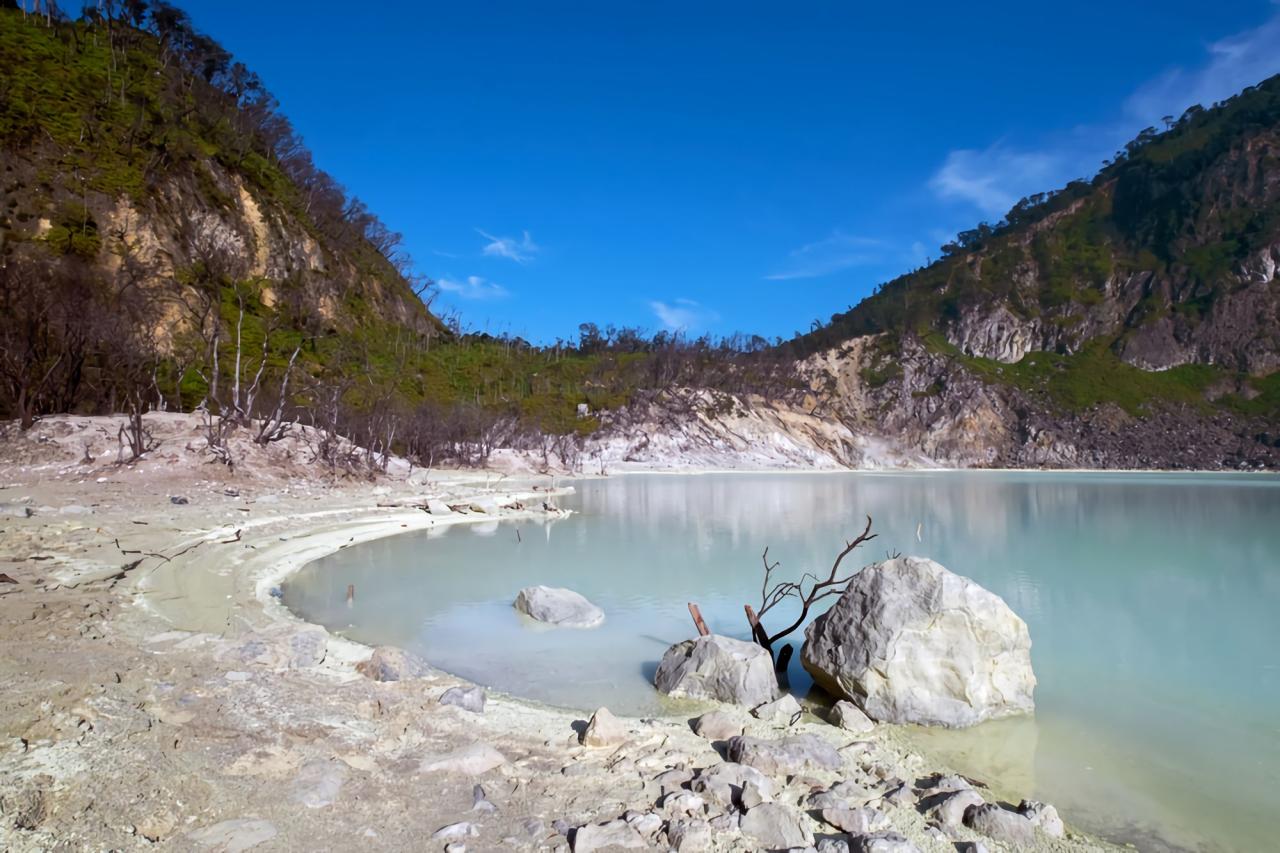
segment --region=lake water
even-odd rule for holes
[[[1033,795],[1056,804],[1070,823],[1149,850],[1276,850],[1280,800],[1280,477],[1219,475],[930,472],[817,474],[637,475],[577,483],[578,494],[561,502],[579,514],[555,523],[493,523],[402,535],[353,547],[311,564],[285,585],[285,603],[301,616],[359,641],[414,649],[443,669],[512,694],[586,711],[604,703],[621,714],[672,713],[648,680],[666,647],[695,633],[685,603],[697,602],[714,632],[747,638],[743,603],[759,604],[763,547],[786,573],[826,572],[837,549],[872,516],[878,537],[846,561],[854,568],[894,552],[927,556],[999,593],[1030,626],[1038,685],[1036,715],[957,732],[909,729],[922,748],[970,774],[1000,782],[1007,795]],[[606,610],[605,625],[589,631],[536,628],[510,606],[521,586],[540,584],[573,587]],[[799,631],[791,687],[803,696],[810,682],[798,664]],[[355,602],[344,600],[348,583],[356,586]]]

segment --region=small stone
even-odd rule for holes
[[[709,740],[716,741],[724,740],[743,734],[743,725],[740,719],[724,711],[716,710],[705,713],[692,722],[693,731],[699,736]]]
[[[176,505],[185,505],[189,504],[189,500],[185,497],[181,496],[171,496],[169,500],[171,504]]]
[[[634,828],[623,820],[615,820],[603,824],[579,826],[574,833],[572,840],[572,850],[576,853],[587,853],[608,848],[643,849],[649,846],[645,838]]]
[[[668,828],[668,842],[670,849],[679,853],[697,853],[709,849],[712,843],[712,830],[710,824],[704,820],[680,820],[672,820]]]
[[[1055,807],[1051,805],[1035,801],[1024,800],[1019,805],[1018,812],[1029,820],[1048,836],[1061,839],[1065,833],[1065,827]]]
[[[859,708],[848,700],[841,700],[836,702],[831,711],[830,720],[833,725],[856,734],[868,733],[874,729],[875,723]]]
[[[600,707],[592,716],[582,736],[581,742],[584,746],[593,747],[612,747],[624,743],[628,738],[627,728],[605,707]]]
[[[646,837],[652,837],[658,833],[664,822],[660,815],[650,812],[629,812],[624,818],[637,832]]]
[[[993,804],[972,807],[966,812],[964,821],[971,829],[994,840],[1016,847],[1031,847],[1035,841],[1035,824],[1026,817]]]
[[[439,700],[440,704],[456,706],[466,711],[477,714],[483,714],[486,701],[486,693],[483,687],[477,686],[456,686],[448,689],[441,695]]]
[[[381,646],[374,649],[370,659],[356,665],[356,670],[370,679],[380,682],[391,682],[428,675],[431,671],[429,665],[415,656],[399,648],[387,646]]]
[[[895,832],[888,831],[854,837],[851,847],[851,853],[920,853],[919,848],[903,836]]]
[[[823,809],[821,813],[823,821],[845,832],[855,835],[862,835],[876,832],[888,827],[889,819],[884,813],[871,807],[864,806],[856,808],[831,808]]]
[[[793,807],[776,803],[765,803],[749,811],[741,818],[740,827],[743,833],[753,836],[766,849],[779,849],[804,848],[813,844],[813,836],[807,825],[807,820],[801,811]]]
[[[772,781],[755,768],[731,762],[725,762],[702,770],[690,785],[692,789],[725,808],[749,808],[748,803],[766,802],[772,800],[774,791]]]
[[[816,847],[817,853],[850,853],[849,843],[844,837],[828,836],[817,840]]]
[[[683,769],[671,769],[660,774],[652,780],[658,785],[662,796],[680,790],[690,783],[694,777],[693,771]]]
[[[916,803],[916,798],[912,790],[904,783],[899,783],[894,786],[882,797],[882,801],[887,804],[896,807],[903,808],[912,806]]]
[[[664,811],[670,814],[695,815],[704,814],[706,802],[703,797],[688,791],[679,791],[664,798],[661,804]]]
[[[969,808],[980,806],[984,804],[983,796],[972,790],[948,792],[924,800],[922,804],[926,806],[926,810],[943,829],[949,832],[953,831],[963,824],[965,816]]]
[[[753,716],[760,720],[777,724],[789,725],[802,714],[802,707],[792,694],[785,694],[779,699],[759,705],[752,710]]]
[[[452,842],[447,844],[444,849],[446,853],[466,853],[467,848],[465,844],[460,842]]]
[[[441,828],[434,833],[431,838],[440,840],[449,839],[454,839],[479,836],[479,829],[477,825],[469,822],[458,822]]]
[[[732,737],[728,743],[726,753],[730,761],[748,765],[770,775],[798,774],[811,769],[835,770],[840,768],[842,763],[839,754],[831,744],[816,735],[807,734],[772,740],[767,740],[742,736]]]
[[[739,830],[740,826],[740,813],[736,811],[729,812],[712,818],[708,823],[715,832],[735,832]]]
[[[495,813],[499,810],[492,802],[488,800],[484,788],[478,784],[473,787],[473,802],[472,811],[478,811],[488,813]]]

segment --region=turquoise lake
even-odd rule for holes
[[[633,475],[574,483],[577,493],[560,501],[578,514],[557,522],[488,523],[406,534],[355,546],[309,565],[285,583],[285,603],[301,616],[358,641],[411,648],[438,666],[498,690],[565,707],[642,715],[671,713],[648,679],[666,647],[694,633],[686,603],[696,601],[715,632],[747,638],[743,603],[759,604],[762,551],[767,544],[781,574],[826,573],[837,550],[871,517],[878,537],[845,561],[851,569],[895,552],[927,556],[999,593],[1031,628],[1037,714],[960,731],[908,730],[923,750],[1013,796],[1034,796],[1056,804],[1068,823],[1147,850],[1275,850],[1280,793],[1280,477],[1255,475],[962,472],[836,473],[832,474]],[[573,587],[606,610],[604,626],[584,631],[534,627],[510,606],[521,587],[534,584]],[[811,685],[797,661],[790,672],[792,690],[803,697]],[[355,602],[346,603],[347,584],[356,585]]]

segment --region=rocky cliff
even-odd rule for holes
[[[891,282],[829,325],[792,343],[811,393],[808,410],[842,422],[856,433],[879,436],[951,465],[1214,468],[1277,467],[1280,463],[1280,116],[1280,78],[1273,78],[1209,110],[1193,109],[1163,133],[1147,130],[1093,179],[1021,201],[1000,224],[963,233],[938,262]]]

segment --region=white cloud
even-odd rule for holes
[[[441,292],[452,294],[462,299],[473,300],[490,300],[506,298],[510,292],[501,285],[478,276],[469,276],[462,280],[458,280],[446,277],[442,277],[437,280],[437,284]]]
[[[475,230],[489,242],[482,249],[483,255],[506,258],[523,264],[529,261],[540,251],[540,247],[533,241],[528,231],[523,231],[520,239],[509,237],[492,235],[480,229]]]
[[[648,303],[659,321],[667,331],[678,332],[687,332],[701,327],[719,319],[718,314],[703,307],[696,301],[684,298],[678,298],[672,303],[655,300]]]
[[[983,150],[963,149],[949,152],[943,165],[929,181],[929,185],[940,198],[968,202],[989,216],[998,217],[1007,212],[1019,198],[1029,192],[1045,189],[1060,176],[1064,165],[1062,153],[1050,151],[1018,151],[998,142]]]
[[[851,267],[874,263],[880,260],[878,249],[882,248],[881,240],[844,234],[836,230],[831,236],[805,245],[789,252],[790,264],[785,270],[764,276],[766,280],[781,281],[824,276]]]
[[[1114,152],[1148,126],[1162,127],[1160,120],[1165,115],[1176,117],[1193,104],[1208,106],[1280,72],[1280,13],[1257,27],[1206,45],[1206,62],[1195,68],[1172,68],[1139,87],[1124,102],[1119,119],[1108,124],[1075,127],[1058,135],[1050,144],[1036,148],[1012,146],[1000,140],[984,149],[965,149],[950,151],[938,171],[929,179],[929,186],[939,198],[971,205],[989,218],[999,218],[1024,196],[1057,187],[1073,179],[1090,177]]]

